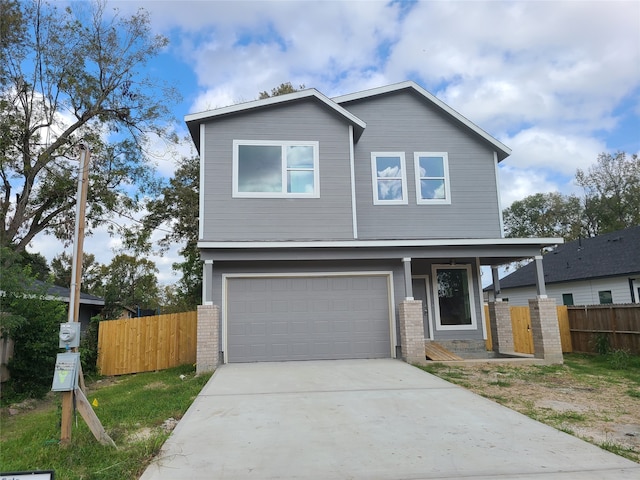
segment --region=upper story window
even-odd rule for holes
[[[371,154],[372,170],[373,194],[373,203],[380,205],[407,204],[407,187],[405,161],[404,152],[374,152]]]
[[[448,156],[446,152],[415,152],[414,157],[416,181],[417,204],[451,204],[451,199],[448,166]]]
[[[318,170],[319,146],[317,142],[263,141],[249,141],[233,140],[233,197],[308,197],[315,198],[319,197],[319,174]]]

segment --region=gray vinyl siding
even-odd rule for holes
[[[573,294],[574,305],[595,305],[600,304],[598,291],[611,291],[614,304],[632,303],[631,292],[629,279],[634,277],[624,277],[592,279],[593,280],[577,281],[546,285],[547,296],[555,299],[557,305],[563,305],[563,294]],[[535,286],[525,287],[506,289],[502,289],[502,296],[508,298],[509,304],[516,306],[524,306],[528,305],[528,300],[535,298],[537,294]]]
[[[497,238],[501,237],[499,207],[493,149],[485,142],[415,94],[404,91],[341,105],[368,124],[355,149],[355,166],[357,217],[359,239],[454,238]],[[408,205],[373,205],[371,153],[375,152],[405,152],[408,194]],[[452,201],[450,205],[417,205],[414,165],[414,152],[447,152]]]
[[[204,195],[203,221],[204,225],[203,240],[216,241],[342,240],[353,238],[349,144],[349,128],[345,121],[313,101],[304,101],[289,105],[284,105],[223,118],[205,123],[204,168],[204,180],[201,195]],[[232,174],[233,140],[319,141],[319,178],[320,198],[232,198],[233,181]]]

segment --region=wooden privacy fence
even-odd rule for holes
[[[530,311],[528,306],[511,306],[510,308],[514,345],[514,351],[519,353],[534,354],[533,337],[530,325]],[[573,351],[572,342],[572,337],[569,326],[569,320],[567,306],[558,306],[557,310],[562,349],[563,353],[569,353]],[[485,315],[487,334],[486,346],[487,350],[493,350],[492,343],[489,312],[488,306],[485,306]]]
[[[603,344],[614,350],[624,350],[634,354],[640,354],[640,304],[620,304],[618,305],[604,305],[574,306],[568,307],[568,313],[574,352],[600,353],[598,346],[602,349]]]
[[[98,344],[98,368],[102,375],[116,375],[159,370],[196,362],[197,334],[197,311],[182,313],[104,321],[100,322]]]

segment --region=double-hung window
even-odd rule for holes
[[[407,187],[405,161],[404,152],[372,152],[371,156],[373,191],[373,204],[380,205],[407,204]]]
[[[318,169],[319,147],[318,142],[280,141],[254,141],[234,140],[233,145],[233,197],[306,197],[315,198],[319,197],[319,173]]]
[[[417,201],[418,204],[451,204],[451,199],[448,166],[448,156],[446,152],[415,152],[414,155]]]

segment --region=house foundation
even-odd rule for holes
[[[219,364],[220,350],[219,346],[220,342],[220,307],[216,305],[199,305],[197,308],[197,348],[196,373],[198,374],[215,371]]]

